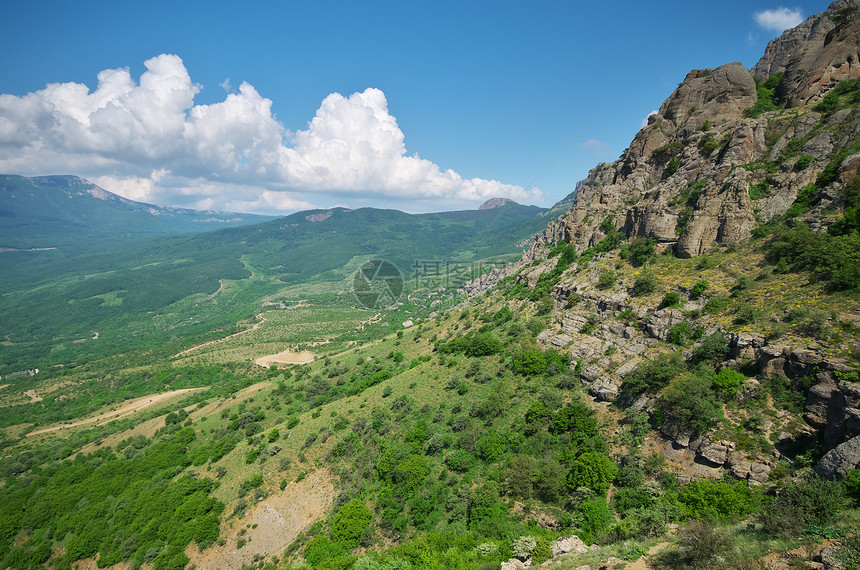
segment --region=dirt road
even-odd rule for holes
[[[128,401],[115,410],[108,411],[97,416],[76,422],[53,427],[36,430],[26,435],[30,436],[93,424],[97,425],[101,425],[110,421],[136,413],[141,411],[179,395],[194,391],[208,389],[206,388],[188,388],[143,397]]]

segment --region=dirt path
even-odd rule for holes
[[[263,314],[257,315],[258,322],[251,327],[242,331],[228,335],[228,336],[203,343],[192,347],[175,354],[172,358],[178,358],[189,355],[191,353],[201,348],[219,343],[246,333],[255,330],[265,323],[265,318]]]
[[[313,362],[316,356],[313,352],[307,351],[296,352],[288,349],[273,355],[265,356],[255,359],[256,364],[267,368],[276,363],[281,364],[304,364]]]
[[[668,542],[661,542],[649,548],[647,554],[634,561],[626,566],[625,566],[624,570],[650,570],[654,568],[651,562],[652,557],[661,551],[672,545]]]
[[[206,388],[190,388],[146,396],[128,401],[118,409],[103,413],[95,417],[68,424],[38,430],[28,433],[27,436],[32,436],[90,424],[101,425],[110,421],[136,413],[157,404],[179,395],[194,391],[208,389]]]
[[[221,535],[226,541],[225,546],[215,546],[200,552],[192,542],[185,552],[191,564],[199,568],[227,570],[237,570],[255,563],[255,556],[282,555],[283,550],[294,541],[299,532],[325,517],[331,509],[335,494],[331,474],[326,469],[319,469],[300,482],[291,484],[282,492],[276,493],[253,506],[245,517],[222,523]],[[239,539],[248,541],[241,549],[236,547]]]

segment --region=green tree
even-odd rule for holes
[[[342,543],[346,549],[351,549],[358,546],[364,534],[368,529],[373,516],[372,512],[360,499],[353,499],[339,508],[332,521],[331,532],[331,537],[333,541]]]
[[[567,482],[569,488],[587,487],[599,495],[605,495],[616,475],[618,470],[617,466],[604,454],[596,452],[587,452],[580,456],[571,463],[571,469],[568,475]]]

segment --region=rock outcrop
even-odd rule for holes
[[[826,479],[837,479],[841,480],[847,477],[849,470],[860,467],[860,435],[841,444],[827,452],[822,458],[816,466],[815,471],[822,477]]]
[[[785,214],[804,187],[816,181],[832,156],[851,145],[860,132],[860,117],[855,113],[822,114],[811,108],[844,79],[860,77],[860,23],[856,13],[860,0],[838,0],[824,13],[813,17],[771,43],[765,56],[750,72],[739,63],[692,71],[637,135],[619,161],[597,165],[578,188],[572,208],[549,223],[545,231],[535,237],[537,243],[571,242],[581,251],[600,242],[609,232],[620,231],[627,237],[650,236],[682,257],[697,256],[715,245],[745,242],[759,224]],[[761,114],[746,111],[758,103],[756,80],[784,70],[784,77],[776,90],[784,109]],[[831,185],[837,190],[860,167],[860,157],[843,159],[839,174]],[[836,192],[826,189],[820,208],[827,208]]]

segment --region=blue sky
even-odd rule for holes
[[[739,61],[751,68],[780,29],[827,9],[827,2],[778,3],[734,0],[713,3],[641,2],[219,2],[4,2],[0,7],[0,139],[0,171],[27,175],[78,174],[129,198],[167,205],[277,213],[334,205],[389,207],[413,212],[474,208],[495,194],[547,207],[567,195],[597,162],[616,159],[649,113],[658,107],[690,70]]]

